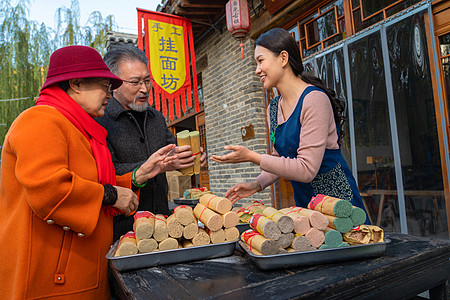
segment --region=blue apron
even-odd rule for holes
[[[365,209],[354,178],[340,150],[341,149],[325,149],[324,157],[317,175],[310,184],[291,180],[296,205],[302,207],[307,207],[312,197],[318,194],[322,194],[342,199],[348,200],[355,206]],[[271,100],[270,107],[270,137],[274,146],[280,157],[297,158],[297,150],[299,146],[301,125],[299,121],[305,96],[312,91],[324,91],[314,86],[308,86],[303,92],[292,114],[285,123],[278,124],[277,115],[279,96]],[[339,137],[340,127],[337,122],[336,126]]]

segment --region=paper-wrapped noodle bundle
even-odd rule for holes
[[[200,174],[200,159],[201,155],[200,148],[200,141],[199,132],[197,131],[193,131],[189,133],[191,148],[192,153],[193,151],[193,156],[195,156],[193,171],[194,174]]]
[[[179,146],[181,146],[190,145],[192,148],[191,144],[191,141],[189,132],[188,130],[184,130],[176,134],[178,147]],[[190,176],[194,174],[194,166],[189,166],[191,167],[184,168],[180,170],[183,175]]]
[[[316,195],[318,196],[313,197],[308,205],[308,208],[326,214],[338,217],[350,217],[352,210],[352,205],[349,200],[344,200],[320,194]]]

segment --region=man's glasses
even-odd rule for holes
[[[136,87],[140,86],[144,83],[146,87],[150,87],[151,85],[152,78],[146,78],[148,79],[140,80],[141,81],[135,80],[130,80],[132,81],[124,80],[122,78],[122,81],[127,83],[134,87]]]

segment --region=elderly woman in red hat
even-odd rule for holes
[[[169,145],[156,152],[134,173],[116,177],[109,150],[106,144],[106,131],[93,118],[103,116],[107,100],[111,97],[110,90],[119,87],[123,81],[111,73],[98,52],[90,47],[80,46],[68,46],[55,51],[51,56],[47,77],[35,106],[23,112],[12,124],[5,139],[2,151],[0,186],[0,217],[2,229],[0,233],[0,294],[2,299],[54,298],[75,299],[109,299],[110,295],[108,282],[106,254],[112,242],[112,215],[116,213],[130,214],[138,207],[138,198],[133,191],[169,164],[173,158],[165,156],[176,145]]]

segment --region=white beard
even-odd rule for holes
[[[133,111],[141,112],[146,111],[149,106],[149,104],[148,102],[144,102],[146,103],[140,105],[136,104],[136,99],[134,99],[133,103],[131,103],[128,105],[130,109],[135,110]]]

